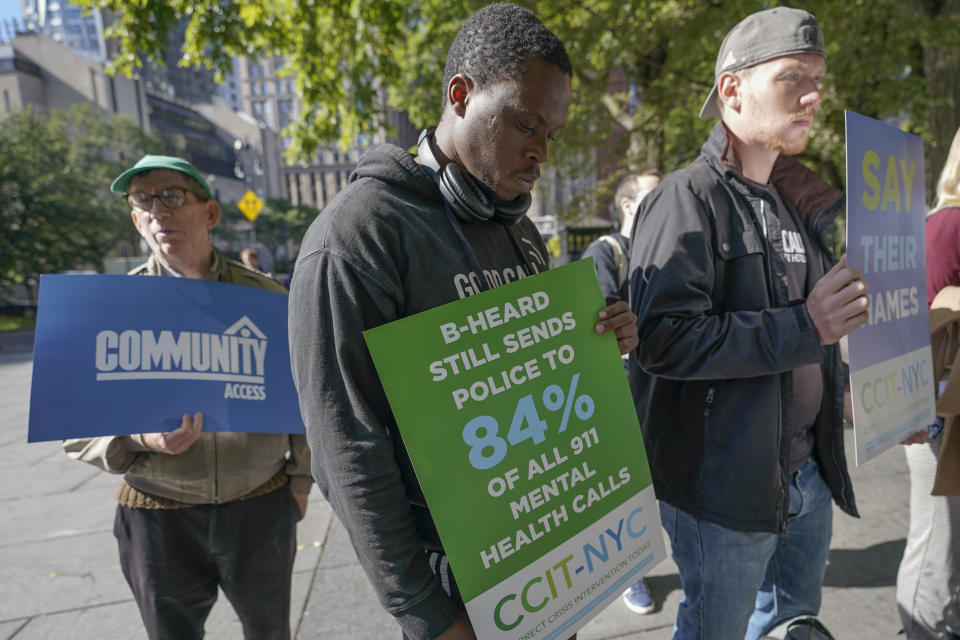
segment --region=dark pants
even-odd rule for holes
[[[291,576],[296,546],[296,523],[301,515],[288,485],[264,495],[233,503],[164,510],[138,509],[118,506],[113,532],[118,541],[121,567],[139,607],[150,640],[188,640],[203,638],[203,626],[221,588],[238,614],[246,640],[286,640],[290,637],[289,622]]]

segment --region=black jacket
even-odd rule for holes
[[[814,427],[815,445],[813,455],[839,506],[852,515],[857,515],[843,449],[842,404],[846,375],[837,346],[822,347],[803,300],[789,300],[784,262],[767,241],[758,211],[776,205],[767,188],[744,179],[724,158],[735,161],[722,124],[718,122],[696,162],[670,175],[643,201],[632,240],[630,290],[631,307],[638,317],[640,344],[631,357],[630,376],[658,498],[702,519],[743,531],[784,531],[789,507],[788,472],[792,411],[792,370],[820,361],[824,380],[822,405]],[[770,178],[785,204],[792,208],[807,249],[807,293],[833,263],[826,236],[842,206],[842,194],[791,157],[780,156]]]
[[[430,174],[407,152],[390,144],[370,149],[360,160],[348,186],[337,195],[309,227],[301,247],[289,299],[289,334],[292,370],[311,452],[313,477],[345,527],[359,560],[384,608],[394,616],[410,640],[436,637],[452,625],[461,609],[443,590],[428,563],[424,548],[439,549],[439,538],[361,331],[471,295],[486,281],[491,288],[547,269],[549,260],[537,229],[527,217],[510,228],[493,221],[462,225],[462,231],[483,270],[475,271],[444,211],[439,190]]]
[[[629,277],[625,277],[622,283],[619,281],[620,267],[618,260],[613,248],[605,238],[610,238],[621,247],[624,263],[628,262],[630,249],[629,240],[617,231],[612,234],[595,239],[581,255],[581,259],[589,257],[593,258],[598,279],[606,304],[611,305],[620,300],[628,300]],[[629,271],[625,271],[625,275],[629,276]]]

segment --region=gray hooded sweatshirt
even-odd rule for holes
[[[313,461],[314,478],[348,532],[360,562],[385,609],[395,617],[411,640],[436,637],[454,623],[460,607],[444,592],[428,564],[424,549],[440,550],[440,541],[362,335],[363,331],[547,269],[546,251],[535,226],[525,217],[511,228],[496,222],[462,223],[461,228],[482,270],[477,274],[446,213],[432,176],[409,153],[388,144],[365,153],[347,187],[336,196],[312,224],[301,247],[290,294],[289,329],[292,368]]]

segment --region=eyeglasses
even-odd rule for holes
[[[129,205],[133,208],[144,211],[150,211],[153,207],[153,200],[157,198],[166,209],[177,209],[183,206],[187,203],[187,193],[192,193],[189,189],[181,188],[165,188],[154,194],[150,194],[141,191],[126,194],[126,199]],[[202,199],[198,195],[197,199]]]

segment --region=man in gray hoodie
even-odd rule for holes
[[[349,184],[312,224],[301,247],[291,292],[289,321],[292,368],[314,461],[313,476],[346,528],[359,559],[384,608],[396,618],[407,638],[474,638],[435,527],[362,336],[363,331],[548,269],[547,253],[535,226],[524,216],[540,165],[547,160],[548,144],[563,125],[571,98],[571,64],[562,43],[528,10],[509,4],[494,4],[481,9],[466,21],[449,51],[444,78],[444,110],[437,129],[423,132],[417,156],[389,144],[373,149],[361,159]],[[602,310],[596,331],[615,333],[624,354],[636,345],[635,318],[623,302]]]

